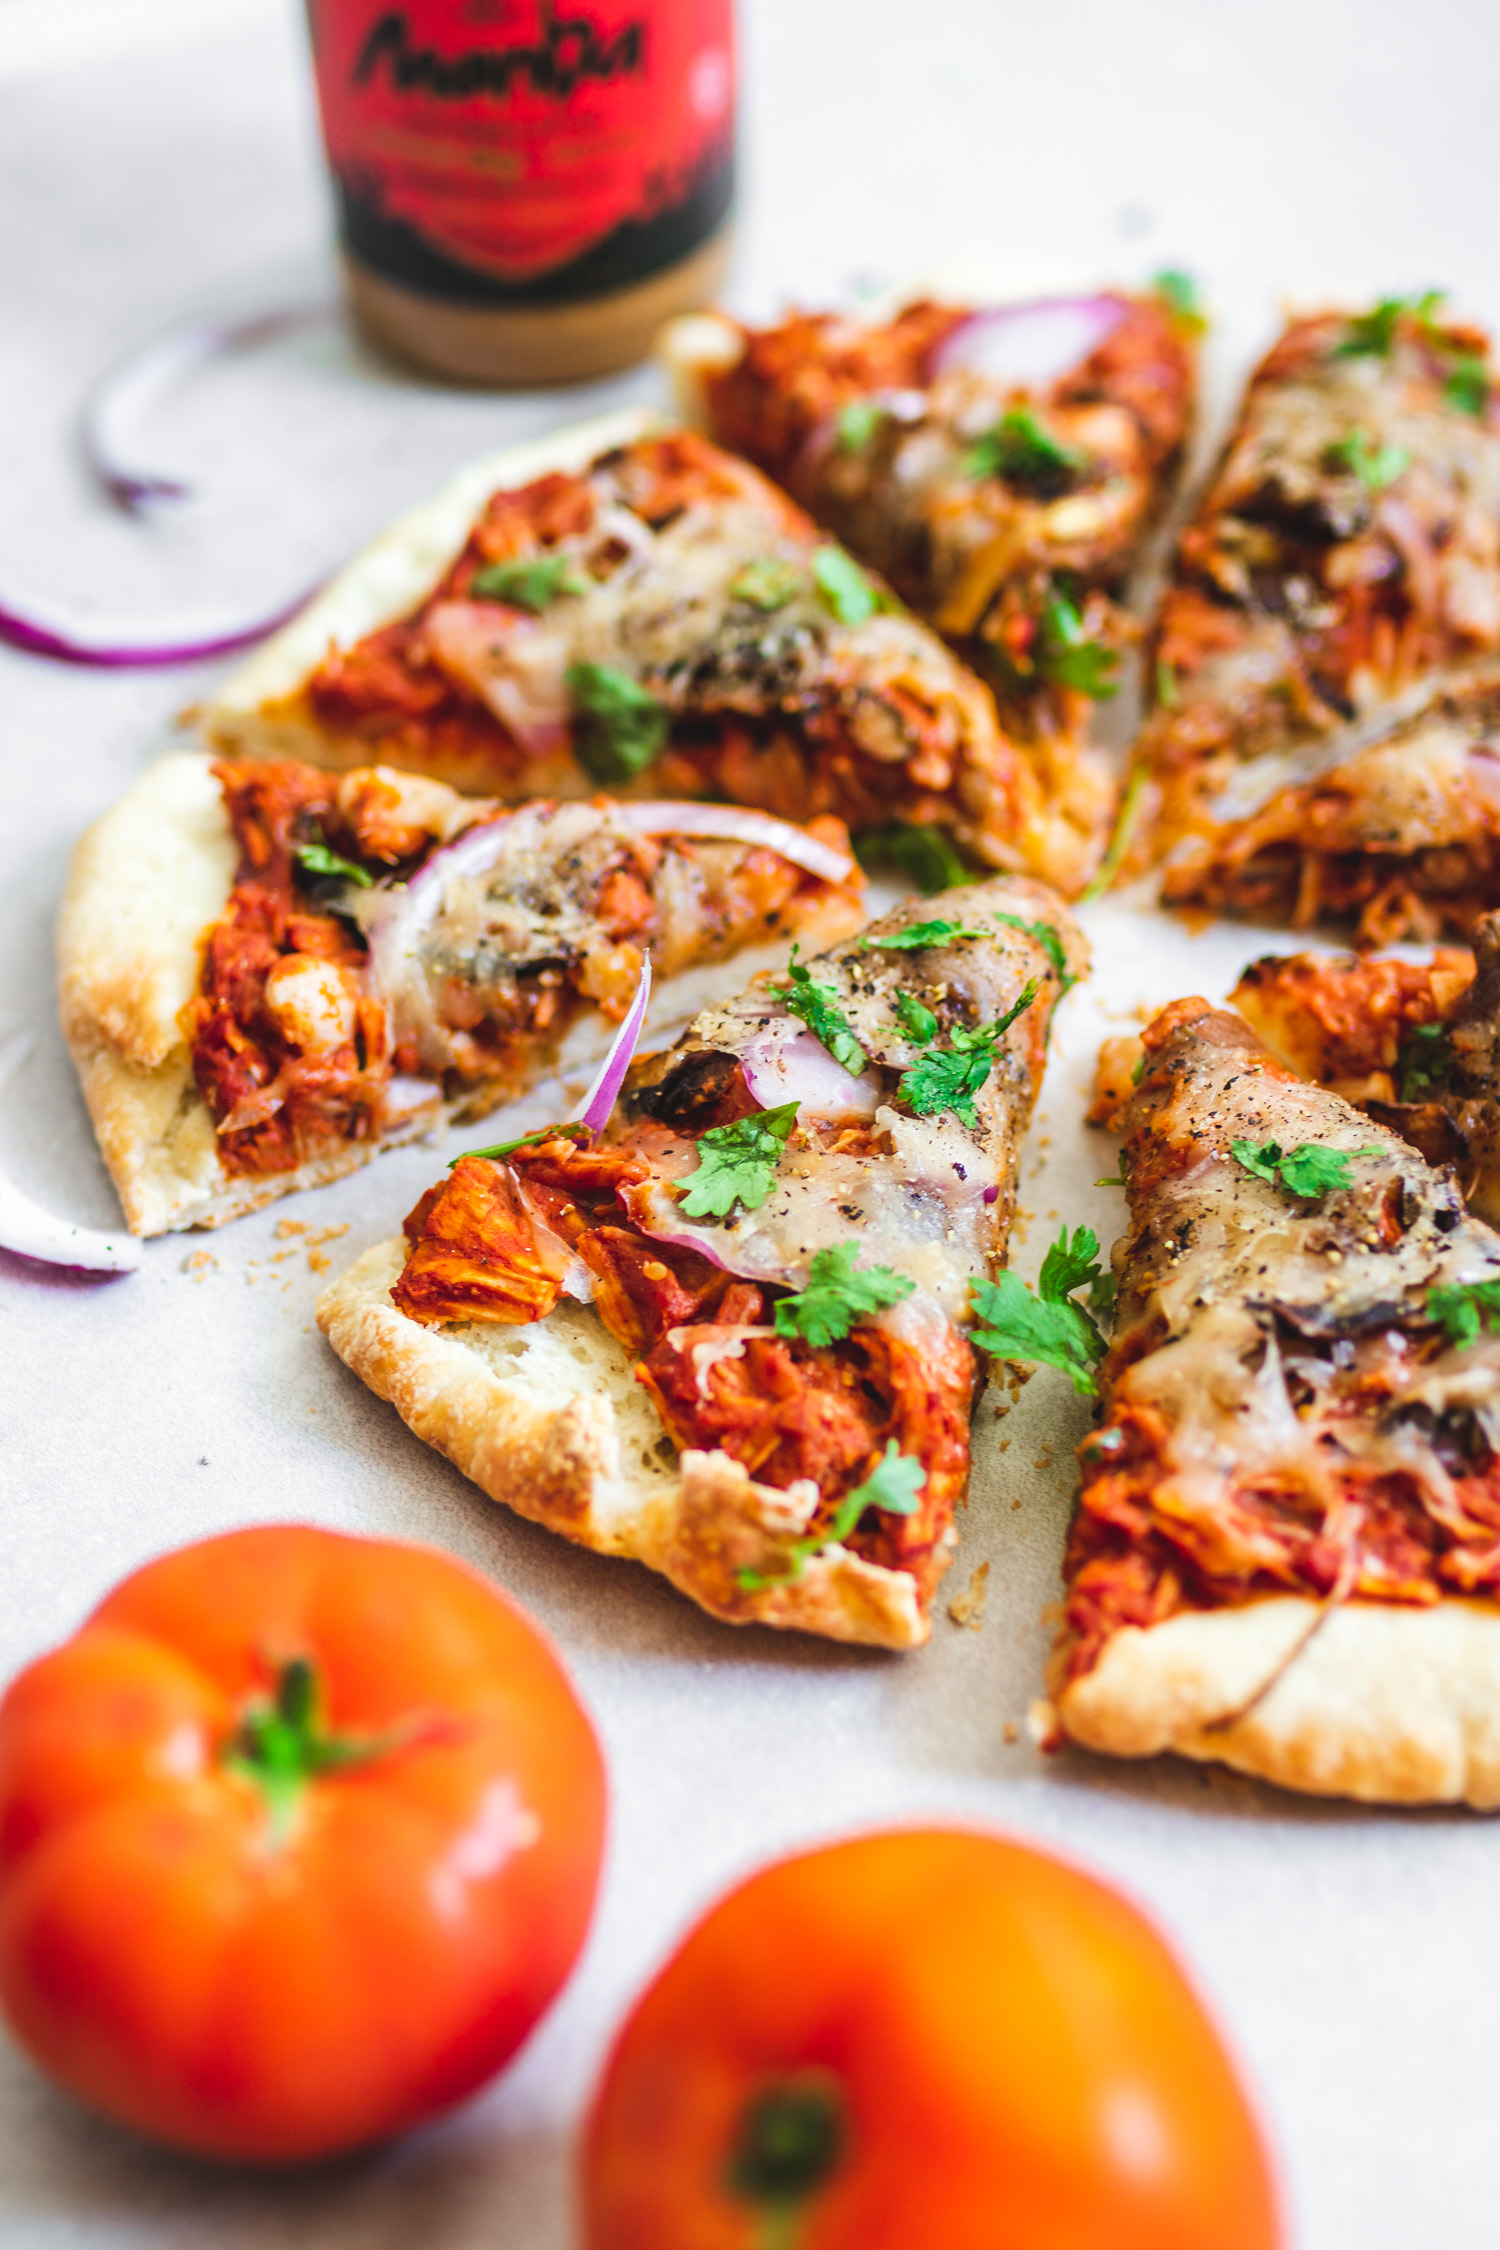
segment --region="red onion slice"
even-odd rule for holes
[[[1116,297],[1098,295],[1083,297],[1056,297],[977,311],[945,340],[935,359],[936,374],[963,369],[1012,385],[1045,389],[1091,356],[1124,318],[1124,307]]]
[[[106,1234],[54,1217],[0,1176],[0,1248],[46,1264],[98,1272],[130,1272],[140,1266],[141,1244],[132,1236]],[[10,1078],[31,1050],[31,1034],[20,1031],[0,1043],[0,1086]]]
[[[587,1093],[570,1122],[581,1123],[597,1134],[608,1121],[642,1033],[651,991],[652,973],[650,956],[644,956],[636,992]]]
[[[836,883],[846,880],[854,868],[853,858],[810,836],[795,824],[744,808],[687,801],[661,800],[618,804],[613,814],[620,827],[637,834],[675,834],[731,840],[767,848],[825,881]]]
[[[766,1110],[796,1099],[800,1110],[817,1117],[854,1116],[873,1118],[882,1098],[880,1074],[872,1070],[856,1076],[843,1069],[811,1031],[789,1018],[774,1020],[754,1036],[740,1053],[741,1069],[752,1096]]]
[[[261,639],[301,610],[312,588],[268,615],[208,622],[169,640],[159,639],[153,628],[120,623],[95,639],[71,623],[0,596],[0,640],[24,652],[62,662],[108,669],[155,668],[194,662],[233,652]]]

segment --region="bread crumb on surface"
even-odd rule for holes
[[[180,1270],[200,1281],[205,1278],[209,1272],[218,1270],[219,1262],[215,1254],[205,1248],[200,1248],[189,1253],[182,1261]]]
[[[1006,1721],[1003,1728],[1003,1739],[1006,1744],[1012,1746],[1018,1742],[1020,1737],[1020,1731],[1016,1723],[1012,1721]]]
[[[976,1631],[981,1630],[984,1611],[990,1562],[986,1560],[978,1564],[971,1575],[968,1587],[948,1603],[948,1614],[956,1626]]]
[[[308,1231],[306,1223],[289,1218],[283,1218],[278,1222],[275,1232],[277,1239],[285,1240],[304,1234]]]

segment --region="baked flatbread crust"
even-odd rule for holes
[[[810,1513],[783,1490],[759,1485],[723,1452],[675,1452],[646,1393],[634,1378],[634,1360],[589,1306],[564,1300],[546,1320],[519,1326],[489,1323],[425,1327],[396,1311],[389,1295],[406,1262],[407,1245],[399,1238],[370,1248],[318,1301],[316,1320],[336,1352],[370,1389],[392,1404],[414,1434],[441,1452],[492,1499],[593,1551],[643,1561],[723,1621],[799,1628],[829,1638],[897,1649],[918,1646],[928,1635],[910,1575],[878,1567],[838,1545],[811,1556],[796,1582],[746,1591],[737,1573],[775,1571]]]
[[[197,717],[206,735],[225,754],[293,758],[344,770],[371,763],[371,744],[326,733],[300,698],[307,681],[333,649],[345,650],[418,607],[463,549],[476,519],[493,492],[526,484],[550,472],[579,473],[601,453],[632,443],[660,426],[660,416],[635,407],[589,420],[467,465],[433,498],[405,514],[352,560],[297,616],[261,646]],[[483,752],[457,753],[423,760],[423,772],[469,793],[486,793],[494,778]],[[589,796],[596,787],[568,755],[551,764],[533,760],[528,775],[532,795]]]
[[[262,1175],[230,1174],[221,1163],[212,1118],[197,1088],[182,1022],[198,988],[203,945],[230,900],[238,854],[220,788],[204,752],[181,752],[159,759],[85,835],[75,851],[63,897],[57,937],[61,1021],[96,1135],[132,1234],[143,1236],[218,1225],[357,1169],[379,1153],[437,1129],[473,1104],[428,1099],[373,1140],[346,1142],[293,1171]],[[654,1037],[732,992],[750,975],[785,962],[789,938],[664,980],[657,988],[648,1022]],[[607,1044],[609,1027],[590,1010],[567,1033],[557,1066],[564,1074],[590,1066]],[[801,942],[817,946],[847,927],[847,909],[835,923],[808,917]]]
[[[1329,1608],[1289,1595],[1218,1611],[1184,1611],[1149,1629],[1126,1627],[1111,1639],[1093,1670],[1073,1682],[1057,1700],[1056,1715],[1070,1738],[1090,1749],[1133,1759],[1167,1752],[1219,1762],[1299,1791],[1376,1802],[1416,1804],[1467,1803],[1482,1810],[1500,1809],[1500,1612],[1491,1604],[1447,1598],[1426,1609],[1352,1602]]]

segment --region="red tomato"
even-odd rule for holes
[[[873,1836],[808,1853],[760,1872],[710,1910],[637,2005],[611,2055],[588,2128],[585,2197],[587,2250],[1272,2250],[1281,2239],[1266,2152],[1222,2044],[1170,1952],[1139,1912],[1098,1881],[1026,1846],[975,1833],[914,1831]]]
[[[151,1563],[114,1590],[75,1637],[24,1671],[0,1703],[0,2001],[16,2033],[42,2067],[76,2094],[160,2139],[214,2155],[273,2161],[321,2156],[381,2137],[467,2095],[511,2056],[568,1976],[588,1926],[602,1851],[605,1787],[599,1746],[556,1656],[521,1612],[471,1569],[426,1548],[271,1526],[208,1540]]]

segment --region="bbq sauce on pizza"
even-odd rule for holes
[[[525,383],[592,376],[644,355],[661,321],[712,295],[725,269],[734,159],[734,54],[732,0],[333,0],[308,0],[320,105],[353,303],[360,318],[383,341],[439,371],[471,380]]]

